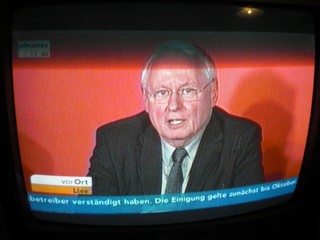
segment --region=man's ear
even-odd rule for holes
[[[142,86],[141,88],[143,101],[146,112],[149,112],[149,100],[146,92]]]
[[[215,81],[214,79],[213,86],[213,106],[215,106],[218,100],[219,96],[219,88],[217,78]]]

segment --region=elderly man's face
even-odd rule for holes
[[[200,68],[192,61],[184,59],[169,59],[157,61],[152,67],[146,86],[146,90],[152,94],[161,90],[169,90],[174,93],[169,97],[167,101],[159,103],[155,101],[154,97],[146,92],[144,94],[144,100],[146,109],[154,126],[157,130],[161,137],[174,147],[184,146],[198,133],[201,128],[209,122],[211,109],[215,102],[216,98],[216,83],[211,83],[207,86],[208,82]],[[186,92],[189,89],[195,89],[200,90],[206,87],[202,92],[198,93],[197,99],[193,101],[185,101],[177,92],[184,88]]]

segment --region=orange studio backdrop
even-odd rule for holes
[[[95,143],[95,130],[101,125],[134,114],[144,109],[140,87],[140,75],[145,62],[155,47],[165,40],[181,38],[192,41],[204,47],[214,59],[218,68],[219,94],[218,105],[231,113],[252,119],[260,124],[263,130],[263,153],[266,179],[269,181],[298,176],[302,162],[305,148],[311,110],[314,78],[314,59],[313,38],[309,35],[271,33],[267,34],[251,33],[242,34],[236,33],[165,33],[143,33],[77,32],[56,32],[38,33],[16,32],[14,36],[14,45],[23,39],[47,39],[50,43],[50,56],[46,58],[20,58],[16,48],[13,63],[13,80],[15,107],[21,160],[27,189],[30,189],[30,175],[41,174],[65,176],[85,176],[88,170],[90,157]],[[269,44],[262,44],[261,40],[266,38]]]

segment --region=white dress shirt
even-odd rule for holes
[[[182,166],[182,168],[184,179],[182,187],[182,193],[184,193],[189,179],[189,174],[195,157],[197,152],[198,147],[204,131],[206,127],[203,127],[195,137],[185,146],[184,147],[186,150],[188,154],[183,161]],[[164,140],[162,139],[161,138],[162,150],[162,157],[163,161],[162,166],[162,185],[161,194],[164,194],[165,192],[167,181],[171,168],[173,164],[172,157],[172,153],[174,152],[175,148]]]

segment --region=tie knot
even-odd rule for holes
[[[180,147],[182,148],[176,148],[175,151],[174,151],[172,156],[173,162],[182,163],[183,159],[186,157],[187,153],[188,152],[184,149],[186,148]]]

